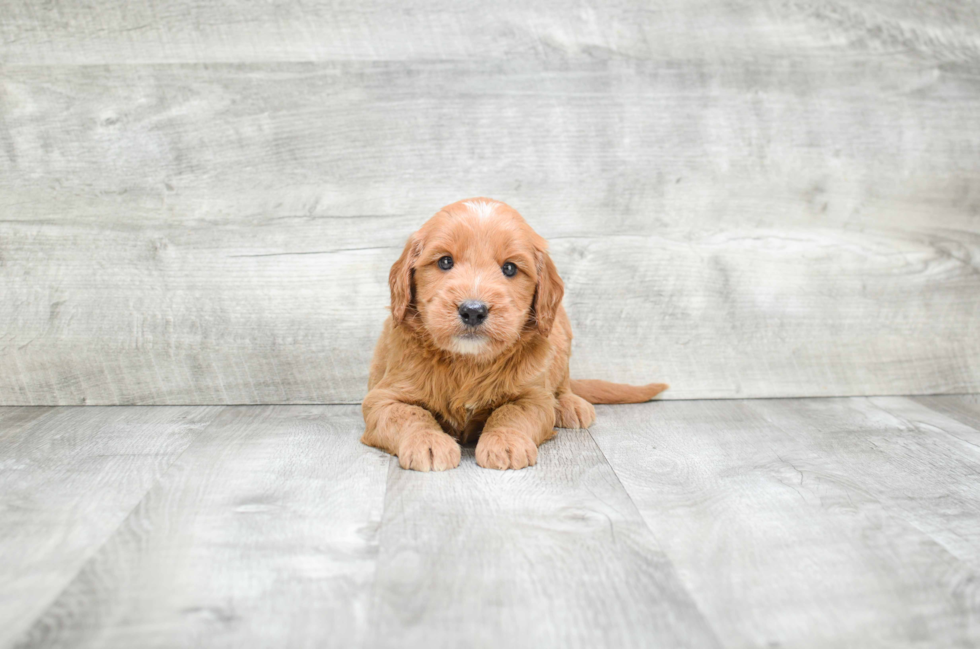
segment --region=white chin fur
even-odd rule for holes
[[[454,336],[452,345],[453,351],[458,354],[474,355],[478,355],[487,349],[488,339],[482,336],[478,337],[465,336]]]

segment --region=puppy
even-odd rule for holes
[[[568,365],[572,338],[570,323],[562,305],[564,285],[547,251],[547,244],[512,207],[486,198],[473,198],[445,206],[411,236],[390,272],[391,311],[375,349],[369,376],[369,391],[361,406],[366,426],[362,442],[398,456],[402,468],[423,471],[452,469],[460,464],[460,443],[476,439],[476,464],[492,469],[520,469],[536,464],[538,446],[556,434],[555,427],[586,428],[595,420],[595,403],[635,403],[649,400],[668,387],[663,384],[633,386],[597,381],[570,381]]]

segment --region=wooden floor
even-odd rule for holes
[[[980,645],[980,397],[682,401],[601,408],[592,431],[564,431],[542,448],[537,467],[506,474],[478,468],[469,448],[459,469],[437,475],[402,471],[390,457],[357,443],[362,426],[357,406],[0,408],[0,646],[7,647],[422,647],[960,647]]]

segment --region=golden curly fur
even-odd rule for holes
[[[476,460],[481,467],[516,470],[536,463],[538,446],[556,433],[554,427],[587,428],[595,419],[594,403],[621,403],[647,401],[665,389],[667,385],[630,386],[597,381],[570,381],[568,367],[572,335],[569,320],[561,304],[565,287],[547,251],[547,244],[511,206],[486,198],[472,198],[445,206],[411,236],[390,272],[391,316],[386,321],[371,364],[368,393],[362,405],[366,428],[362,442],[398,456],[401,467],[423,471],[451,469],[460,463],[460,443],[477,439]],[[459,304],[470,299],[484,303],[489,311],[480,326],[468,326],[460,319]],[[511,277],[501,271],[507,261],[517,267]],[[449,257],[451,267],[444,269],[439,260]]]

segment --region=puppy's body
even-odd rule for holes
[[[562,305],[563,285],[547,253],[546,244],[509,205],[486,199],[470,199],[445,207],[412,236],[391,271],[392,315],[386,320],[370,369],[369,392],[362,405],[366,426],[362,442],[396,454],[402,467],[425,471],[457,467],[460,458],[459,443],[477,438],[476,463],[492,469],[522,468],[536,463],[537,446],[555,434],[554,427],[585,428],[596,417],[592,403],[646,401],[667,387],[659,384],[637,387],[598,382],[571,382],[568,367],[572,336],[570,324]]]

